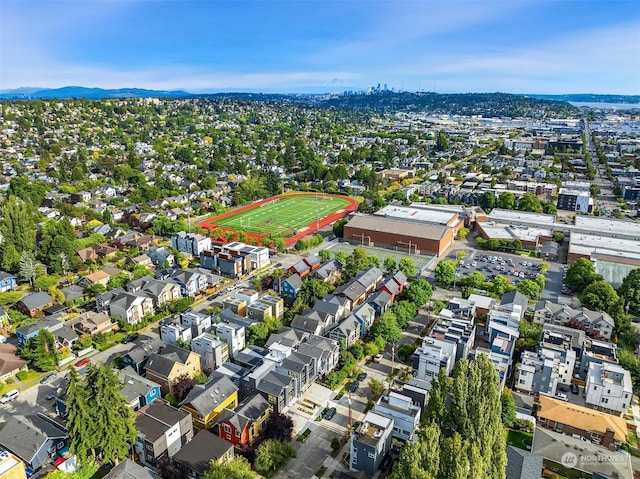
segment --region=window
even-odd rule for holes
[[[236,439],[237,438],[241,437],[240,436],[240,433],[237,429],[235,432]]]
[[[369,458],[374,459],[375,457],[375,453],[373,452],[369,452],[368,455]]]
[[[520,379],[519,382],[519,384],[524,384],[527,382],[523,379]]]
[[[224,430],[226,433],[230,433],[231,431],[231,429],[229,425],[225,424],[223,426]]]
[[[608,398],[602,398],[602,403],[603,403],[607,404],[608,402]]]

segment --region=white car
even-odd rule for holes
[[[472,268],[473,267],[476,267],[477,265],[477,261],[476,263],[475,261],[471,263]]]
[[[18,397],[19,395],[19,390],[15,389],[9,391],[1,396],[0,397],[0,404],[4,404]]]

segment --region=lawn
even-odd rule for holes
[[[506,438],[507,444],[512,445],[521,449],[530,450],[533,442],[533,433],[524,432],[512,430],[507,430],[506,434]]]
[[[240,209],[230,214],[226,214],[206,221],[210,225],[215,225],[226,230],[242,231],[258,235],[274,235],[282,237],[289,237],[299,232],[299,230],[308,226],[314,227],[314,223],[332,214],[349,207],[350,203],[348,199],[334,196],[318,195],[296,195],[275,197],[254,207]]]

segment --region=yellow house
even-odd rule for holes
[[[194,427],[198,430],[203,429],[210,429],[217,423],[220,416],[225,409],[235,409],[238,404],[238,389],[232,381],[226,375],[219,378],[211,381],[205,385],[196,385],[179,405],[192,415]]]
[[[147,378],[159,384],[161,388],[163,396],[169,393],[173,393],[173,386],[181,376],[187,375],[191,378],[195,378],[201,371],[200,356],[196,353],[171,345],[166,345],[160,352],[151,355],[145,366],[146,374]]]

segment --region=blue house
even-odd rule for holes
[[[27,474],[31,475],[52,459],[56,453],[67,446],[67,435],[62,429],[47,418],[40,415],[30,415],[26,416],[13,414],[8,416],[3,427],[0,431],[0,445],[14,454],[25,463]]]
[[[365,337],[370,328],[373,323],[376,316],[376,312],[373,306],[368,303],[365,303],[353,311],[352,314],[355,318],[360,324],[360,333],[361,337]]]
[[[279,291],[278,291],[281,296],[286,296],[290,297],[295,298],[302,285],[302,281],[301,277],[297,274],[293,274],[285,279],[283,279],[279,282]],[[276,282],[276,287],[278,284],[278,282]]]
[[[15,276],[9,273],[0,270],[0,292],[6,292],[14,289],[17,285],[17,281]]]
[[[47,317],[39,321],[16,328],[16,334],[18,345],[20,346],[26,342],[30,338],[37,336],[41,329],[45,329],[52,332],[60,328],[63,324],[57,319],[53,317]]]
[[[128,404],[134,411],[139,409],[150,403],[156,399],[161,397],[161,389],[160,385],[146,378],[141,376],[131,367],[127,367],[120,371],[119,377],[123,386],[121,393],[126,399]]]

